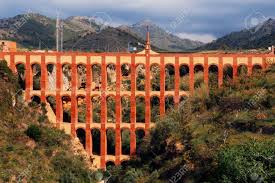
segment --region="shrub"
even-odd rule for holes
[[[266,182],[271,182],[275,177],[274,173],[275,169],[274,163],[275,159],[274,155],[275,153],[275,145],[274,141],[267,141],[259,142],[255,141],[251,141],[244,144],[233,145],[225,148],[221,150],[217,155],[216,159],[218,164],[215,176],[221,182],[251,182],[256,181],[262,179]]]
[[[33,140],[38,141],[41,139],[41,135],[42,133],[40,128],[36,125],[33,125],[33,124],[29,126],[25,133],[26,133],[26,135],[33,139]]]

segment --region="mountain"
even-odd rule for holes
[[[147,28],[148,26],[150,32],[151,44],[168,51],[185,51],[199,47],[203,45],[203,43],[198,41],[193,41],[189,39],[182,39],[172,34],[170,34],[166,31],[160,27],[149,20],[144,20],[130,26],[120,26],[119,29],[129,32],[143,38],[144,40],[146,37]]]
[[[207,50],[228,49],[249,49],[266,48],[270,46],[275,44],[275,20],[273,19],[269,19],[264,22],[250,29],[246,29],[238,32],[234,32],[229,34],[203,46],[198,49],[202,50]]]
[[[79,36],[64,42],[64,48],[68,50],[94,51],[97,52],[126,52],[128,47],[128,44],[131,44],[131,46],[137,47],[137,51],[140,51],[144,49],[144,46],[137,44],[140,43],[145,44],[145,41],[137,36],[125,31],[111,27],[106,27],[106,28],[97,33],[93,32],[88,32],[84,34],[79,35]],[[152,45],[152,49],[161,51],[162,50]]]
[[[74,16],[63,20],[64,32],[64,50],[74,50],[91,51],[91,50],[100,52],[107,51],[113,52],[122,51],[126,51],[130,42],[132,46],[136,46],[140,51],[144,47],[136,44],[139,42],[144,44],[144,40],[136,35],[119,29],[107,26],[102,27],[102,25],[97,24],[95,19],[84,16]],[[23,14],[25,15],[20,15],[10,18],[0,19],[0,40],[4,39],[16,41],[21,47],[32,49],[37,49],[41,46],[41,49],[55,49],[56,40],[55,36],[56,24],[56,20],[39,14]],[[155,50],[162,50],[153,46],[152,46]]]

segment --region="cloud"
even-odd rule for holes
[[[28,2],[20,0],[14,0],[10,1],[4,0],[0,0],[1,5],[0,10],[2,17],[13,16],[17,14],[27,12],[28,9],[48,16],[55,17],[58,9],[62,17],[74,16],[78,15],[83,16],[92,16],[97,12],[105,12],[111,16],[114,25],[118,25],[125,22],[132,24],[143,19],[149,19],[165,28],[169,27],[171,23],[180,16],[182,11],[188,11],[186,21],[177,26],[175,30],[171,30],[174,32],[192,33],[193,35],[202,34],[202,37],[207,37],[204,35],[214,35],[214,37],[219,37],[224,35],[233,31],[238,31],[245,28],[245,18],[256,11],[261,12],[266,18],[275,16],[274,8],[275,4],[275,0],[247,0],[243,1],[237,0],[224,1],[218,0],[199,0],[195,1],[185,0],[137,0],[133,1],[125,0],[101,0],[97,1],[85,0],[28,0]],[[210,41],[210,36],[208,38]]]
[[[210,34],[201,34],[187,33],[181,32],[183,33],[177,33],[176,35],[181,38],[185,39],[189,39],[204,42],[202,43],[207,43],[211,42],[216,39],[217,39],[216,37]]]

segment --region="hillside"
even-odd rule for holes
[[[212,50],[223,49],[228,50],[247,49],[251,49],[266,48],[270,46],[275,44],[275,20],[273,19],[269,19],[255,27],[250,29],[246,29],[238,32],[234,32],[227,35],[218,39],[199,48],[197,49],[200,50]]]
[[[100,52],[107,51],[113,52],[122,51],[126,51],[128,47],[128,43],[133,43],[130,45],[138,47],[138,51],[144,48],[137,44],[139,42],[144,44],[144,40],[135,34],[132,34],[123,30],[111,27],[107,27],[101,31],[97,32],[99,25],[88,17],[82,16],[74,16],[63,20],[64,26],[64,50],[75,50],[90,51],[92,50]],[[39,14],[27,14],[23,15],[18,15],[12,18],[0,19],[0,39],[4,39],[16,41],[20,46],[31,49],[38,49],[39,45],[41,49],[55,49],[55,40],[56,20]],[[154,46],[153,47],[155,50],[164,50]],[[19,25],[17,29],[16,25]]]
[[[174,52],[179,51],[186,51],[199,47],[203,45],[203,43],[198,41],[194,41],[189,39],[182,39],[172,34],[167,33],[165,30],[160,27],[149,20],[144,20],[130,26],[120,26],[119,29],[124,30],[133,34],[135,34],[144,39],[146,38],[147,26],[149,27],[150,35],[151,39],[151,43],[156,46],[165,50]]]
[[[71,49],[75,50],[103,52],[127,52],[128,45],[130,42],[132,47],[133,46],[137,47],[137,50],[140,51],[144,49],[144,46],[136,44],[139,43],[145,44],[144,40],[129,33],[115,28],[109,27],[105,29],[98,33],[89,32],[78,37],[64,42],[64,47],[69,50]],[[159,50],[161,49],[154,47],[156,46],[152,46],[153,51],[154,50]]]
[[[0,117],[0,182],[58,182],[96,182],[95,172],[91,170],[91,166],[82,151],[85,150],[77,148],[77,143],[62,131],[56,129],[49,122],[46,116],[45,104],[37,105],[39,104],[33,103],[26,104],[19,102],[20,94],[18,91],[18,87],[13,83],[17,83],[17,79],[11,72],[7,66],[6,62],[0,61]],[[14,102],[16,98],[18,102]]]
[[[178,182],[214,182],[228,183],[245,182],[273,182],[275,178],[275,89],[275,66],[262,73],[258,72],[251,77],[242,74],[236,82],[232,82],[230,78],[226,78],[222,90],[212,86],[209,93],[206,88],[202,83],[196,90],[194,96],[187,98],[180,104],[178,109],[173,109],[168,112],[166,116],[158,120],[155,128],[150,131],[150,134],[137,149],[137,157],[119,167],[114,167],[110,170],[113,175],[109,182],[113,183],[118,182],[125,183],[130,182],[155,183]],[[210,74],[210,85],[214,86],[213,78],[214,74]],[[203,79],[203,73],[199,77]]]

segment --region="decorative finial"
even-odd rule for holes
[[[147,24],[147,28],[146,41],[146,50],[150,50],[151,49],[150,46],[150,38],[149,27]]]

